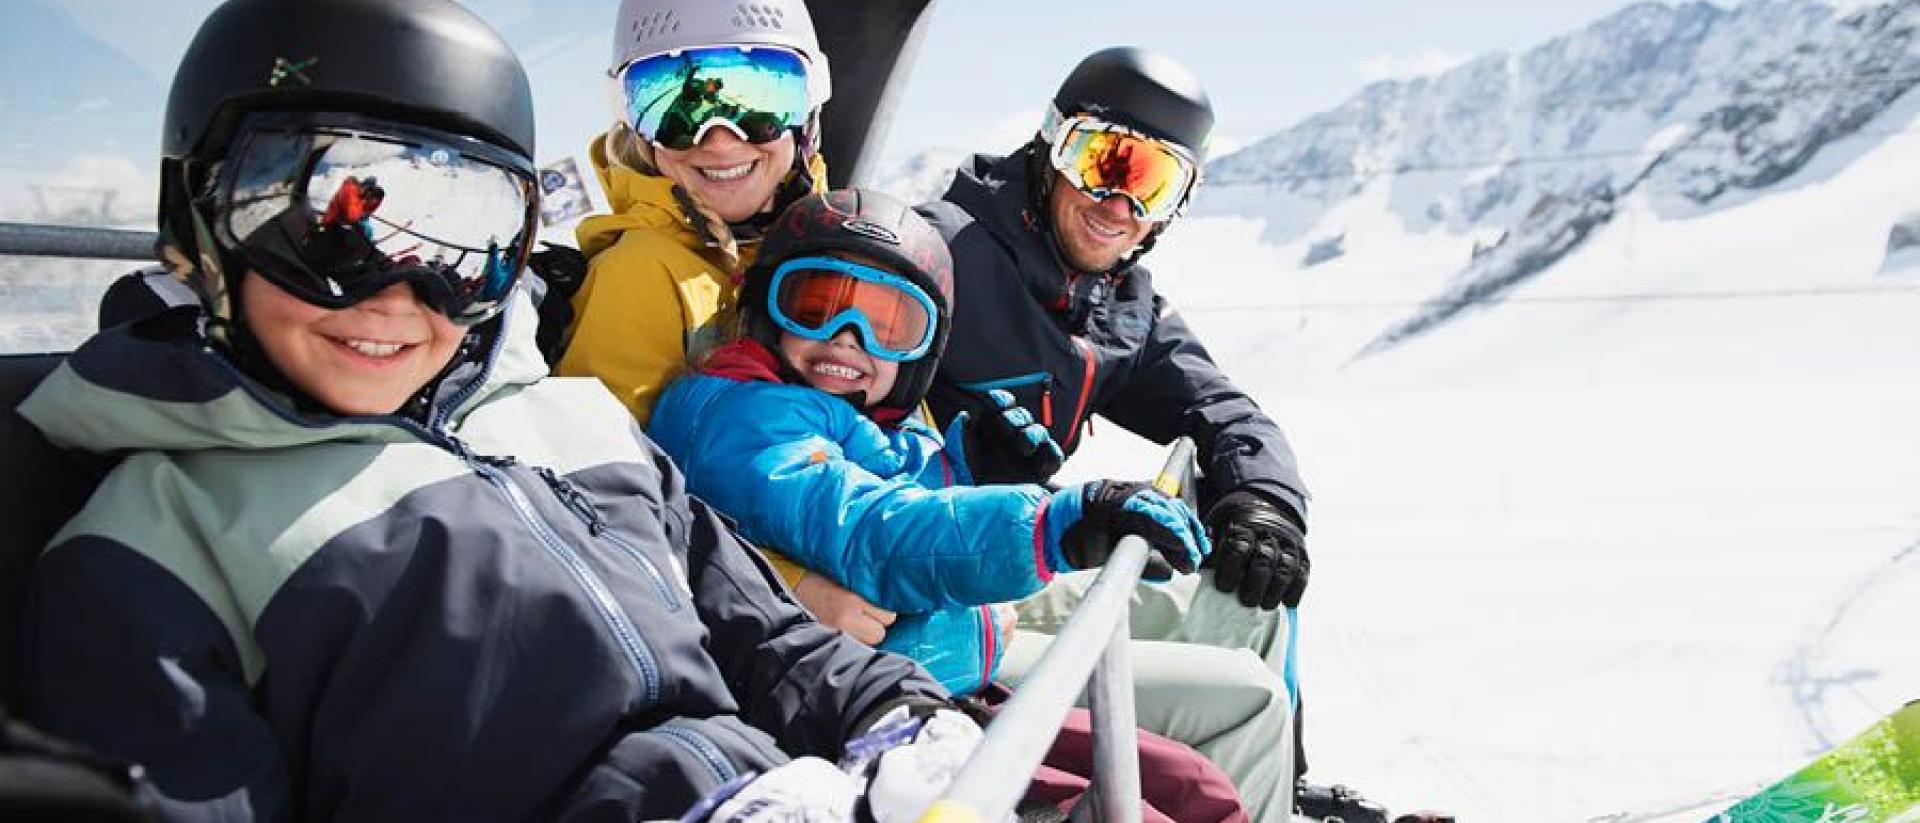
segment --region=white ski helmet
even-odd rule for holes
[[[608,74],[614,75],[634,60],[659,54],[700,47],[769,45],[795,50],[807,62],[807,79],[811,108],[816,114],[831,96],[830,71],[826,55],[821,51],[809,12],[802,0],[621,0]]]

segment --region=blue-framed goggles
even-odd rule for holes
[[[938,309],[926,292],[904,277],[873,267],[832,257],[812,256],[787,260],[775,269],[769,289],[769,315],[778,328],[809,340],[828,341],[849,325],[858,330],[863,349],[876,358],[898,362],[913,361],[925,355],[935,339]]]
[[[723,46],[681,50],[640,58],[617,70],[627,124],[642,138],[671,150],[691,150],[714,126],[726,127],[748,143],[763,144],[779,139],[789,128],[803,126],[812,107],[805,59],[795,51],[772,46]]]

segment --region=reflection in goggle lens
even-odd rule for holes
[[[774,47],[714,47],[652,56],[635,61],[618,72],[629,124],[640,137],[670,149],[683,150],[696,146],[707,130],[717,125],[732,129],[742,139],[755,144],[770,143],[804,121],[810,108],[805,62],[796,52]]]
[[[1122,194],[1130,200],[1137,218],[1155,220],[1168,218],[1180,207],[1198,172],[1192,159],[1171,145],[1123,127],[1080,116],[1064,123],[1052,154],[1053,165],[1078,189],[1099,198]]]
[[[413,133],[386,134],[324,126],[259,127],[242,136],[232,157],[222,212],[228,238],[264,276],[308,302],[335,308],[359,301],[395,282],[409,282],[430,303],[458,322],[477,322],[496,313],[515,285],[534,229],[535,190],[529,172],[503,164],[485,144],[456,146]]]

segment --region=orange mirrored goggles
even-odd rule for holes
[[[786,261],[776,268],[770,287],[768,307],[772,321],[783,330],[811,340],[829,340],[843,328],[854,326],[866,351],[875,357],[898,362],[915,360],[926,354],[934,339],[938,310],[931,298],[911,281],[880,269],[830,257],[802,257]]]
[[[1051,165],[1078,189],[1099,200],[1118,195],[1127,197],[1136,218],[1159,222],[1173,217],[1184,206],[1199,177],[1199,168],[1190,152],[1181,147],[1141,133],[1133,129],[1084,115],[1063,120],[1052,133]]]

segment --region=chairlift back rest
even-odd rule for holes
[[[15,680],[21,619],[34,564],[50,539],[84,505],[106,469],[104,464],[53,447],[16,410],[33,389],[64,360],[64,354],[34,354],[30,355],[0,355],[0,704],[17,704],[18,691]]]

